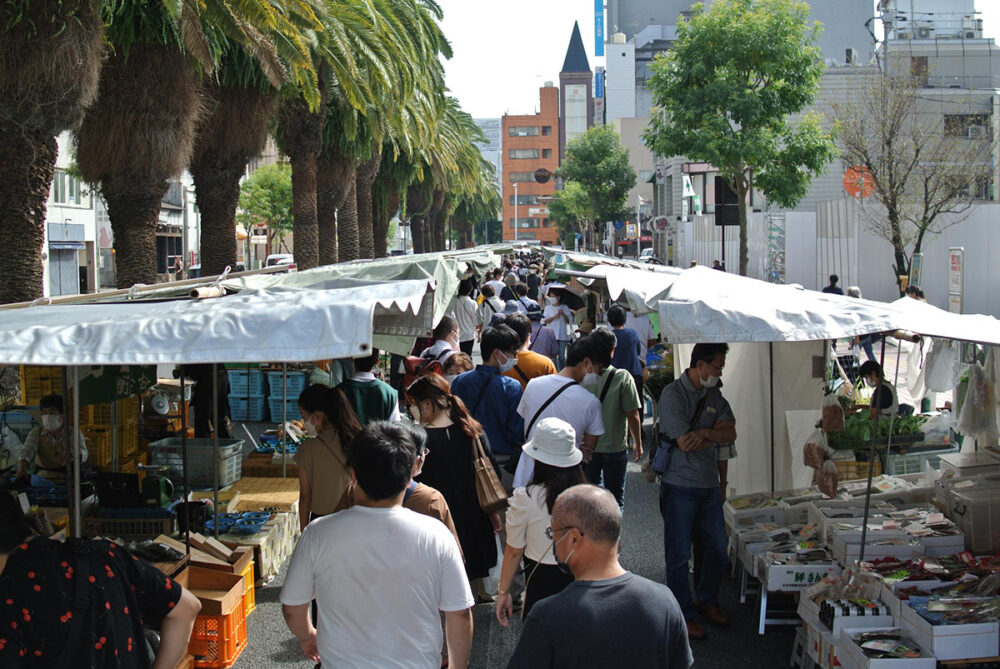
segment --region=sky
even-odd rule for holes
[[[578,21],[591,68],[604,63],[604,58],[594,58],[594,0],[501,0],[497,3],[478,0],[438,0],[444,12],[443,29],[453,48],[454,57],[445,63],[447,85],[466,111],[476,118],[500,117],[505,114],[529,114],[538,110],[538,90],[547,80],[558,84],[558,77],[573,29],[574,19]],[[976,5],[984,24],[984,37],[1000,38],[1000,4],[995,0],[977,0]]]

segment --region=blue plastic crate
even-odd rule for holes
[[[265,379],[262,370],[252,368],[250,369],[228,369],[227,372],[231,394],[235,395],[250,396],[266,396]]]
[[[271,420],[277,423],[283,420],[282,398],[273,396],[268,399],[271,415]],[[296,398],[285,403],[285,420],[301,420],[302,418]]]
[[[229,394],[228,399],[230,410],[230,416],[233,421],[263,422],[266,416],[265,399],[263,396],[252,396],[248,397],[237,394]]]
[[[296,400],[308,384],[308,375],[304,372],[288,372],[285,385],[285,395],[289,401]],[[282,378],[282,372],[278,371],[269,371],[265,373],[267,378],[270,391],[270,397],[275,398],[281,398],[283,385]]]

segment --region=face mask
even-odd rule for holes
[[[42,426],[45,430],[54,432],[59,429],[61,425],[62,417],[58,415],[45,414],[41,416],[41,420]]]
[[[311,419],[304,421],[304,429],[306,433],[309,437],[314,438],[318,435],[318,431],[315,425]]]
[[[872,388],[876,388],[878,386],[878,382],[877,377],[873,377],[866,380],[868,386]]]
[[[568,554],[564,560],[560,560],[557,556],[556,551],[557,544],[569,533],[562,535],[558,541],[554,540],[552,547],[553,556],[556,562],[556,565],[561,572],[567,575],[572,575],[572,572],[567,562],[575,551],[575,548]]]
[[[456,374],[446,374],[444,378],[448,381],[449,385],[453,382],[458,375]]]
[[[418,405],[410,405],[408,408],[410,414],[414,421],[414,422],[420,423],[420,411]]]
[[[517,358],[510,358],[505,356],[505,360],[498,364],[501,373],[504,373],[514,368],[517,362]]]
[[[555,305],[557,301],[557,298],[550,296],[546,298],[549,304]]]
[[[712,388],[716,387],[719,381],[719,377],[710,375],[706,378],[701,380],[701,383],[704,388]]]
[[[600,375],[594,371],[592,366],[591,371],[586,373],[581,383],[581,385],[587,386],[596,384],[599,381]]]

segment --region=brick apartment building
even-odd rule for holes
[[[537,183],[535,176],[536,170],[544,169],[553,174],[559,165],[559,89],[548,82],[540,91],[540,112],[532,115],[505,115],[502,120],[503,162],[503,240],[538,240],[545,244],[557,244],[557,229],[548,216],[547,198],[555,192],[554,175],[545,183]],[[517,184],[517,221],[515,221],[515,184]]]

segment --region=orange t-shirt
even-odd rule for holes
[[[551,359],[546,356],[530,351],[522,351],[518,353],[518,360],[516,366],[503,375],[514,379],[519,382],[523,390],[526,386],[529,380],[538,377],[556,373],[558,371]]]

